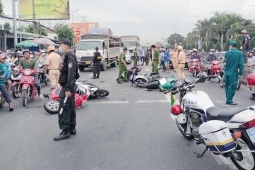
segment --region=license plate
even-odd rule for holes
[[[251,128],[246,130],[246,131],[252,142],[253,143],[255,143],[255,127]]]
[[[85,64],[91,64],[91,62],[90,61],[86,61]]]

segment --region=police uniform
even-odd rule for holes
[[[128,71],[125,65],[122,61],[123,59],[126,64],[126,59],[125,54],[126,53],[122,52],[119,57],[119,69],[118,80],[117,78],[118,82],[119,83],[120,83],[122,78],[122,74],[124,73],[124,81],[128,81],[127,80]]]
[[[100,66],[101,58],[102,58],[100,53],[97,51],[94,53],[93,64],[93,79],[98,78],[99,78],[100,72]]]
[[[154,50],[153,66],[153,73],[159,74],[157,73],[159,73],[158,68],[159,62],[159,58],[160,54],[158,50]]]
[[[58,120],[59,118],[59,126],[61,130],[63,130],[58,137],[54,138],[54,141],[58,141],[60,140],[69,138],[71,133],[71,135],[75,135],[76,133],[76,128],[75,130],[76,122],[75,99],[76,87],[75,81],[79,78],[78,67],[78,65],[76,59],[76,57],[70,52],[69,52],[64,55],[64,60],[62,68],[60,72],[59,80],[58,82],[61,86],[62,87],[59,95],[61,97],[60,98]],[[71,97],[69,97],[64,105],[65,96],[66,98],[65,92],[69,92],[68,91],[71,93]],[[65,43],[70,46],[71,46],[71,42],[67,41],[68,42],[63,42],[61,43]],[[61,113],[60,110],[64,109]]]
[[[242,53],[235,48],[233,48],[226,52],[225,57],[226,64],[225,69],[225,84],[226,100],[226,104],[232,105],[236,105],[237,104],[233,102],[233,98],[235,94],[238,81],[238,76],[242,76],[244,71],[244,63]],[[232,41],[228,44],[232,46],[237,44],[235,41]]]

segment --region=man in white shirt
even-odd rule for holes
[[[247,64],[248,71],[249,73],[253,73],[254,72],[255,60],[254,51],[250,50],[248,53],[248,57]]]

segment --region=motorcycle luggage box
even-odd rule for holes
[[[223,153],[224,153],[228,152],[236,147],[234,140],[225,122],[217,120],[212,120],[202,124],[199,128],[199,134],[203,136],[204,138],[205,136],[204,141],[207,147],[212,151],[218,151],[218,150]]]
[[[159,83],[157,80],[156,82],[152,82],[147,85],[146,86],[147,89],[149,90],[158,89]]]
[[[255,73],[251,74],[250,73],[247,77],[247,82],[248,86],[255,86]]]

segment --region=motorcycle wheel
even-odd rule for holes
[[[55,100],[47,100],[44,104],[44,108],[48,113],[53,114],[57,114],[59,110],[59,101]]]
[[[196,77],[197,73],[197,70],[195,68],[193,71],[193,77]]]
[[[144,88],[145,88],[148,83],[145,79],[139,78],[135,80],[134,83],[137,87]]]
[[[0,108],[2,108],[4,106],[5,102],[5,100],[1,92],[0,94]]]
[[[235,90],[239,90],[241,87],[241,83],[239,78],[238,80],[237,89]]]
[[[234,164],[235,164],[238,169],[243,170],[251,169],[255,169],[255,153],[249,152],[245,151],[247,152],[237,152],[233,153],[233,154],[230,158]],[[237,149],[240,150],[248,150],[253,151],[255,150],[255,146],[243,135],[242,136],[240,139],[237,139]]]
[[[44,77],[44,84],[47,85],[48,85],[48,82],[47,77]]]
[[[28,98],[28,90],[26,89],[27,90],[23,90],[22,93],[23,103],[23,107],[26,107],[27,106]]]
[[[19,85],[14,85],[16,86],[12,87],[12,95],[14,99],[16,99],[20,97],[19,90]]]
[[[95,93],[96,96],[99,97],[105,97],[109,95],[109,91],[102,89],[98,89]]]
[[[177,121],[176,124],[179,130],[184,137],[188,140],[193,140],[194,138],[194,136],[190,134],[188,134],[186,133],[189,127],[190,131],[191,129],[188,125],[187,123],[183,124],[179,124]]]

